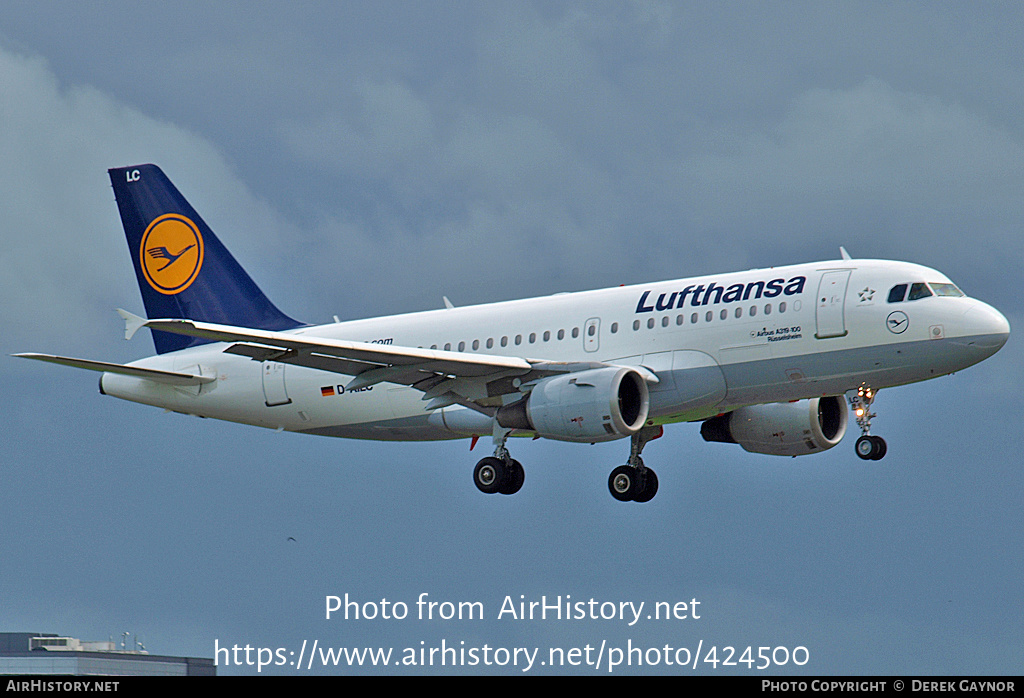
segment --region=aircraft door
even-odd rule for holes
[[[844,307],[847,288],[851,270],[826,271],[820,279],[816,301],[816,332],[815,337],[820,339],[846,336]]]
[[[277,406],[292,403],[287,394],[285,380],[285,364],[265,360],[262,364],[262,380],[266,406]]]
[[[599,340],[600,318],[591,318],[586,321],[584,328],[584,349],[588,352],[596,352],[599,348]]]

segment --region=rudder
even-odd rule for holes
[[[301,324],[278,310],[263,293],[157,165],[147,164],[131,167],[109,169],[109,173],[148,319],[178,318],[258,329],[279,330],[295,328]],[[161,354],[204,343],[208,340],[154,331],[153,336],[156,351]]]

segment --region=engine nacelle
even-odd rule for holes
[[[727,414],[708,419],[702,424],[701,435],[707,441],[740,444],[746,451],[772,455],[795,456],[820,452],[832,448],[841,441],[846,431],[848,416],[845,400],[841,397],[824,397],[787,403],[777,403],[744,407]]]
[[[634,368],[610,366],[546,378],[538,382],[524,400],[500,408],[497,416],[499,424],[504,427],[532,431],[543,437],[558,440],[589,443],[613,440],[633,435],[645,425],[649,409],[649,394],[645,379]]]

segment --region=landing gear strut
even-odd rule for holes
[[[495,451],[493,456],[484,458],[478,462],[474,470],[474,482],[479,490],[487,494],[499,493],[509,495],[517,493],[521,488],[525,479],[525,473],[521,464],[512,458],[504,444],[512,430],[505,429],[495,425],[494,434]]]
[[[870,407],[875,397],[874,391],[868,386],[863,384],[855,391],[850,391],[847,395],[858,426],[861,428],[862,434],[855,443],[855,450],[859,458],[866,460],[881,460],[887,452],[887,446],[885,441],[882,437],[870,435],[870,427],[871,419],[876,415],[870,411]]]
[[[658,479],[653,469],[647,468],[639,456],[647,442],[661,436],[663,432],[662,426],[645,427],[631,436],[631,452],[627,464],[616,467],[610,474],[608,483],[610,492],[616,500],[625,501],[648,502],[656,495],[658,488]]]

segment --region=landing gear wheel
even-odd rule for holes
[[[615,468],[610,474],[608,483],[610,492],[617,501],[633,501],[639,493],[643,491],[643,480],[638,469],[629,465],[622,465]]]
[[[877,436],[873,436],[869,438],[873,438],[876,442],[877,448],[876,453],[873,457],[873,460],[880,460],[886,455],[887,451],[887,445],[885,441],[882,437]]]
[[[876,447],[872,439],[868,435],[860,436],[855,443],[855,451],[858,457],[864,460],[870,460],[872,457]]]
[[[525,477],[525,473],[521,463],[515,460],[510,460],[506,465],[506,472],[505,481],[501,488],[498,490],[501,494],[510,495],[517,493],[521,488],[524,482]]]
[[[505,462],[495,457],[487,457],[479,461],[474,470],[474,482],[479,490],[487,494],[500,492],[508,479]]]
[[[869,435],[863,435],[856,440],[855,447],[856,453],[861,459],[868,460],[879,460],[884,457],[887,451],[887,446],[885,441],[881,437]]]
[[[650,501],[656,494],[658,490],[658,479],[654,471],[650,468],[646,468],[643,473],[643,488],[634,499],[634,501],[642,503]]]

